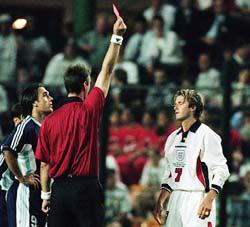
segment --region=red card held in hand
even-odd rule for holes
[[[115,5],[114,3],[113,6],[113,11],[117,18],[117,19],[120,18],[120,14],[116,6]]]

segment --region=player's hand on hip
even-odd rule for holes
[[[207,218],[210,214],[212,207],[212,202],[214,202],[207,197],[206,196],[202,202],[199,207],[198,214],[199,218],[203,219]]]
[[[47,214],[49,212],[50,206],[50,200],[43,200],[42,204],[42,208],[41,208],[43,212]]]
[[[120,16],[116,21],[113,27],[113,34],[121,36],[123,36],[123,35],[125,32],[127,28],[127,27],[122,18]]]
[[[40,179],[39,175],[35,174],[32,174],[24,176],[22,180],[20,182],[28,186],[33,186],[37,189],[39,188],[40,184]]]

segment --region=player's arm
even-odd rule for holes
[[[201,159],[207,164],[209,171],[209,175],[212,176],[211,188],[200,205],[198,213],[199,217],[203,219],[209,216],[210,212],[212,208],[212,204],[218,193],[219,193],[230,174],[226,163],[227,161],[223,154],[220,137],[214,133],[210,132],[211,133],[207,133],[204,139],[204,157]]]
[[[20,182],[22,183],[24,181],[24,177],[21,172],[17,162],[16,155],[12,152],[6,149],[4,149],[3,152],[5,159],[9,169],[10,169],[10,170],[16,177],[19,181]]]
[[[50,188],[50,180],[48,172],[49,172],[49,167],[48,163],[42,162],[41,161],[40,170],[41,188],[42,189],[41,196],[43,200],[42,207],[42,211],[46,213],[48,213],[50,206],[50,197],[51,193]]]
[[[46,126],[47,124],[45,119],[40,129],[40,131],[36,148],[35,156],[37,160],[40,160],[40,171],[41,191],[41,199],[43,200],[42,204],[42,208],[41,208],[43,212],[48,213],[50,206],[50,198],[51,194],[50,187],[49,168],[49,158],[50,156],[48,146],[48,140],[46,130]]]
[[[198,210],[198,214],[199,218],[204,219],[209,216],[211,211],[213,202],[217,195],[217,192],[215,190],[211,189],[210,190],[209,192],[208,192],[200,205]]]
[[[107,96],[108,91],[110,84],[112,71],[117,61],[119,54],[119,53],[121,46],[122,41],[122,37],[126,30],[126,26],[122,19],[123,18],[118,18],[115,23],[113,27],[113,34],[111,40],[111,42],[103,62],[102,66],[101,71],[98,76],[96,81],[95,86],[100,88],[104,93],[105,97]]]
[[[168,199],[171,193],[169,191],[162,188],[160,191],[160,192],[156,205],[154,213],[154,217],[157,222],[161,225],[165,224],[166,218],[167,213],[166,212],[165,205],[166,207],[166,202]]]
[[[162,181],[160,192],[160,194],[157,201],[154,213],[154,216],[157,222],[161,225],[162,225],[165,223],[166,219],[166,203],[172,191],[172,189],[169,184],[171,177],[170,166],[168,161],[165,157],[166,162],[164,174]],[[165,154],[167,154],[169,139],[166,143],[165,148]],[[166,157],[166,155],[164,156]]]
[[[36,187],[37,189],[39,186],[39,176],[35,174],[32,174],[25,176],[24,177],[18,165],[16,156],[13,152],[8,150],[9,149],[3,149],[3,151],[7,165],[11,172],[13,173],[20,183],[22,183],[26,185],[32,185]]]

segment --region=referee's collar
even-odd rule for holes
[[[63,101],[63,105],[66,104],[73,102],[82,102],[84,101],[80,98],[76,96],[71,96],[73,97],[66,97]]]
[[[185,132],[184,133],[182,126],[181,128],[177,133],[177,134],[182,133],[188,134],[189,131],[190,131],[194,133],[196,133],[196,132],[200,126],[201,124],[200,120],[198,120],[194,122],[189,129],[189,130],[188,130]]]

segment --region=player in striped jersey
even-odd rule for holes
[[[22,94],[21,105],[22,103],[24,120],[18,126],[10,137],[6,140],[2,146],[2,150],[9,168],[15,176],[16,180],[9,190],[17,190],[16,207],[16,227],[45,227],[46,215],[41,210],[40,186],[38,172],[40,169],[39,163],[36,162],[34,152],[36,148],[38,136],[41,124],[46,115],[53,110],[52,102],[53,98],[49,94],[45,87],[40,84],[34,84],[25,89]]]
[[[203,104],[200,95],[193,90],[186,89],[177,92],[174,99],[174,109],[177,121],[181,121],[181,127],[172,133],[168,138],[165,145],[165,155],[166,163],[165,172],[155,212],[155,217],[159,224],[166,222],[166,227],[215,227],[216,214],[215,201],[216,196],[222,188],[229,175],[228,167],[221,146],[221,137],[206,125],[200,122],[199,119],[203,109]],[[167,209],[165,209],[165,203],[169,198]]]
[[[3,153],[2,154],[0,150],[0,226],[6,227],[7,226],[11,227],[15,226],[15,222],[12,221],[15,220],[15,213],[13,212],[13,208],[15,204],[16,195],[15,191],[13,194],[9,189],[11,186],[13,182],[13,175],[9,170],[6,161],[5,161]],[[11,115],[15,128],[22,120],[22,107],[20,103],[16,103],[11,109]],[[6,192],[8,192],[7,196]],[[14,216],[10,215],[14,214]]]

